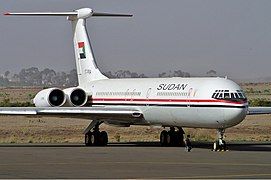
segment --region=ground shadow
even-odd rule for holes
[[[254,151],[271,152],[271,142],[227,142],[227,150],[234,151]],[[213,146],[213,142],[194,142],[193,145],[194,148],[210,149],[211,150]]]
[[[262,151],[271,152],[271,142],[228,142],[227,145],[227,149],[231,151]],[[107,146],[114,147],[124,146],[127,147],[162,147],[159,142],[129,142],[125,143],[111,143]],[[203,149],[207,149],[212,150],[213,144],[213,142],[192,142],[192,145],[194,149],[198,148]]]
[[[46,148],[50,148],[65,147],[85,147],[85,145],[83,144],[71,143],[67,143],[51,144],[46,144],[48,143],[40,144],[30,143],[28,144],[0,144],[0,148],[5,147],[12,148],[10,147],[21,148],[44,148],[42,147]]]
[[[270,152],[271,150],[271,142],[228,142],[227,145],[227,149],[231,151],[255,151]],[[52,148],[60,147],[63,148],[68,147],[66,148],[73,147],[84,147],[89,148],[96,147],[98,146],[91,146],[87,147],[83,144],[71,143],[60,143],[58,144],[0,144],[0,148],[8,147],[23,148]],[[162,147],[159,142],[121,142],[117,143],[110,143],[104,148],[109,147]],[[211,150],[212,148],[212,142],[192,142],[192,145],[194,149],[198,148],[203,149],[207,149]]]

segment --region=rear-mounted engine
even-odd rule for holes
[[[87,100],[87,96],[86,92],[83,89],[79,88],[73,87],[71,88],[65,89],[63,90],[66,95],[66,102],[64,106],[84,106],[86,104]]]
[[[61,89],[55,88],[48,88],[50,89],[45,89],[37,93],[38,94],[34,97],[33,102],[34,103],[36,107],[56,107],[64,105],[64,104],[66,100],[65,94]]]

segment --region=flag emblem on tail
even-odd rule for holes
[[[78,42],[78,50],[79,48],[80,59],[85,59],[86,57],[85,49],[85,45],[84,42]]]

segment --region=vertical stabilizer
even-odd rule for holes
[[[75,56],[77,71],[78,76],[79,86],[83,86],[92,81],[104,79],[107,79],[100,71],[97,66],[95,59],[90,42],[88,36],[86,28],[86,19],[82,18],[75,18],[77,19],[68,18],[71,20],[73,29],[73,41]]]
[[[70,12],[38,12],[8,13],[10,12],[4,13],[4,15],[27,16],[67,16],[67,19],[71,21],[73,29],[73,43],[75,54],[76,65],[78,76],[79,86],[84,87],[90,82],[92,81],[104,79],[109,79],[101,73],[97,66],[95,59],[90,42],[88,36],[86,28],[86,19],[93,16],[94,17],[130,17],[133,15],[121,14],[109,13],[95,12],[89,8],[83,8]]]

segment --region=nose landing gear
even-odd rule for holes
[[[218,141],[214,142],[213,147],[212,151],[213,150],[214,151],[224,151],[228,150],[226,148],[226,143],[224,139],[223,141],[224,137],[225,129],[221,128],[223,129],[219,129],[217,130],[218,136]]]

